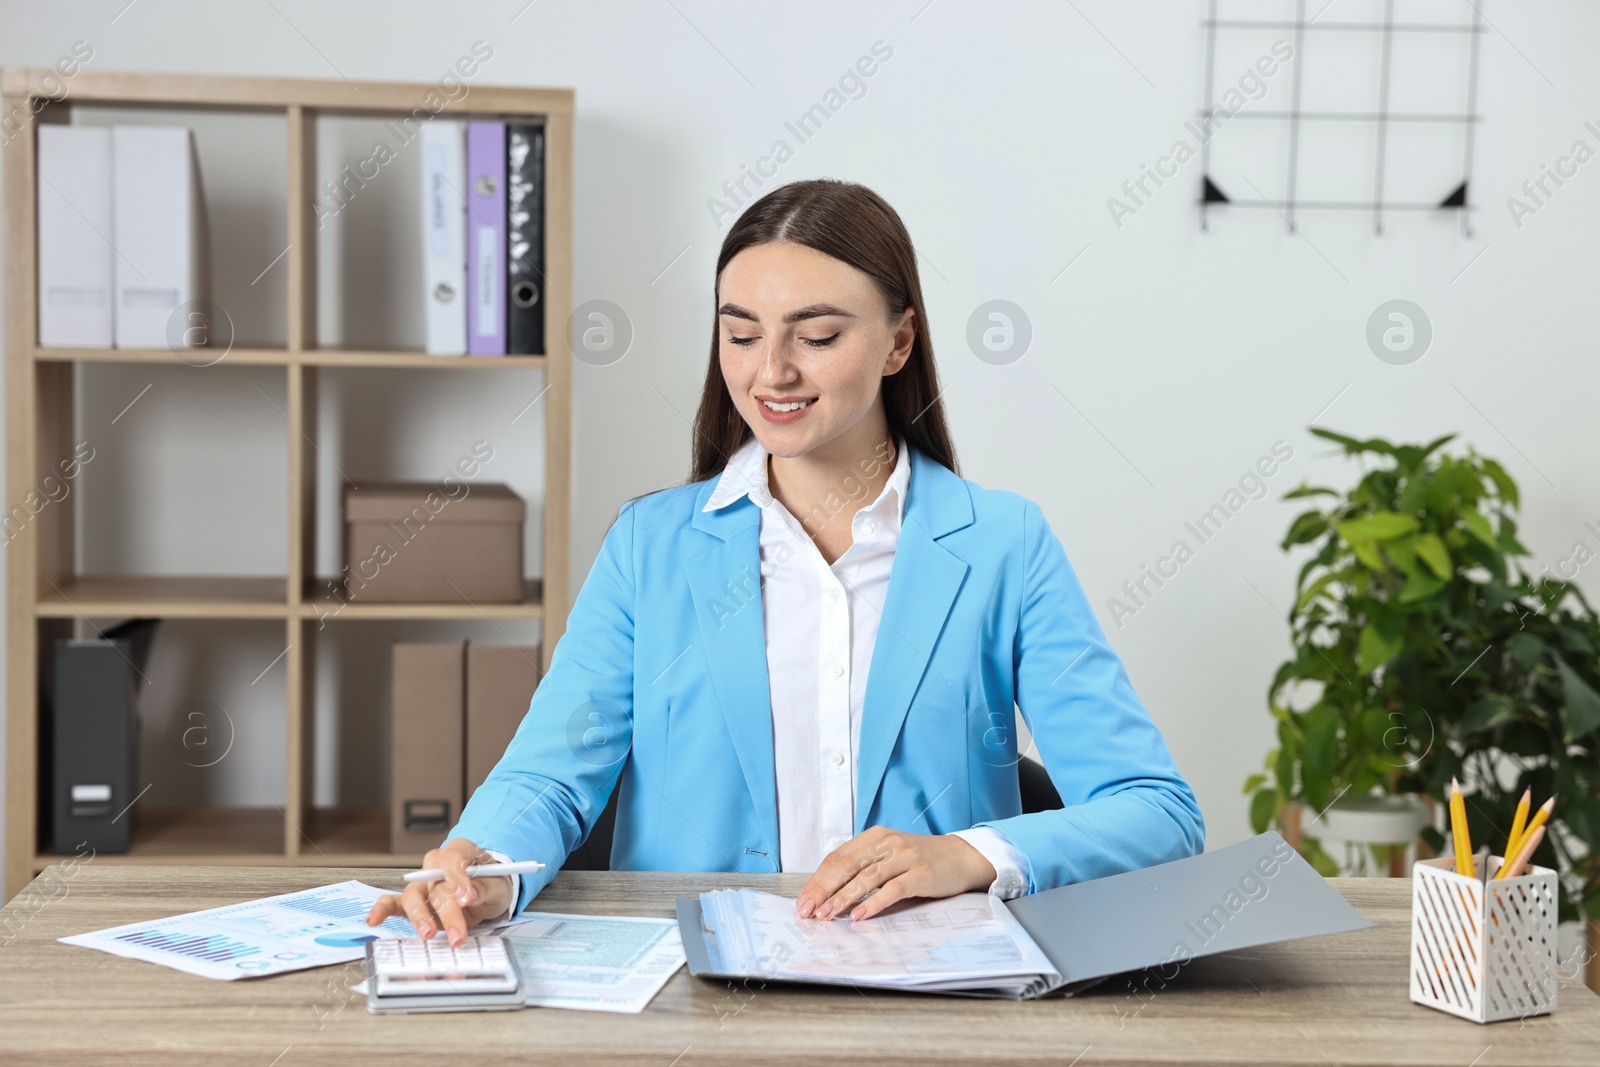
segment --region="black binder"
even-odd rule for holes
[[[545,217],[544,196],[545,129],[542,122],[507,124],[507,233],[508,247],[507,354],[544,354]]]
[[[54,645],[51,800],[53,850],[59,854],[74,854],[86,846],[98,853],[128,852],[135,813],[130,809],[140,789],[136,776],[138,739],[137,694],[157,619],[139,619],[106,632],[100,639],[60,639]]]

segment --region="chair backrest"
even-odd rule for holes
[[[1018,774],[1023,814],[1059,809],[1064,806],[1060,796],[1043,765],[1034,759],[1023,757],[1018,762]]]

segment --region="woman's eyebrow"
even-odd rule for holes
[[[847,317],[854,317],[852,313],[831,304],[814,304],[790,313],[784,316],[784,323],[792,323],[811,318],[832,316]]]
[[[832,304],[814,304],[786,314],[782,320],[786,323],[793,323],[807,319],[829,316],[846,317],[855,317],[852,313]],[[718,315],[739,318],[754,322],[759,321],[756,315],[750,311],[732,303],[724,303],[718,310]]]

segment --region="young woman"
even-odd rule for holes
[[[425,938],[442,929],[457,943],[471,924],[522,910],[587,836],[614,790],[619,790],[611,868],[628,870],[812,872],[796,903],[800,917],[866,919],[898,900],[985,890],[1008,897],[1188,856],[1203,848],[1203,817],[1099,626],[1058,540],[1033,502],[960,479],[943,409],[912,243],[896,211],[863,185],[820,180],[787,184],[752,204],[726,236],[717,262],[714,335],[694,436],[691,481],[625,504],[606,537],[518,733],[445,842],[424,860],[448,878],[380,899],[368,922],[403,914]],[[1065,808],[1021,814],[1014,715],[1020,707]],[[468,879],[464,866],[499,859],[544,861],[539,874]]]

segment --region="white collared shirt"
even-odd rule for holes
[[[733,454],[702,510],[711,512],[747,496],[761,509],[759,534],[761,589],[772,716],[781,871],[813,872],[826,856],[853,836],[860,726],[867,679],[902,523],[911,470],[909,452],[903,440],[883,491],[852,517],[852,545],[831,565],[827,563],[809,533],[862,499],[882,459],[868,459],[802,522],[769,492],[767,451],[753,437]],[[1028,859],[999,831],[989,826],[955,832],[988,859],[998,874],[988,891],[1007,899],[1023,894],[1031,881]]]

